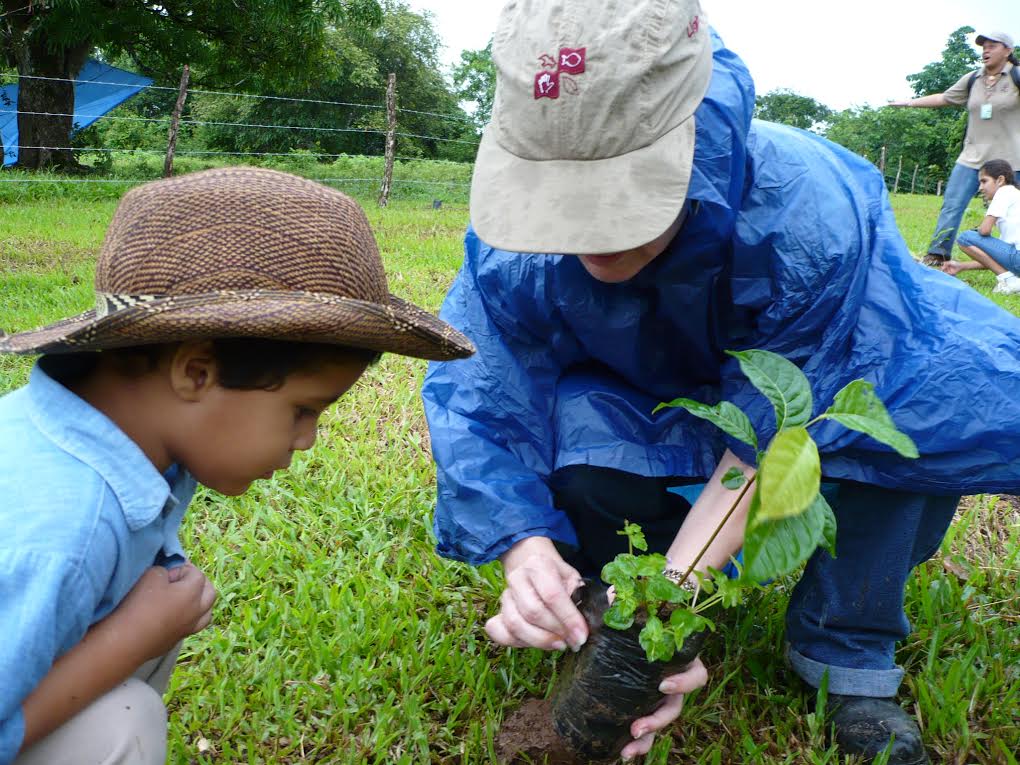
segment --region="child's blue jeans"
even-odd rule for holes
[[[1014,245],[997,238],[981,235],[975,230],[968,230],[960,233],[957,239],[957,244],[961,246],[973,246],[981,250],[1009,272],[1017,273],[1020,268],[1020,253]]]

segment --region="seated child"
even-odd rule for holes
[[[295,452],[314,445],[318,417],[356,382],[368,365],[386,351],[430,359],[450,359],[471,355],[471,341],[427,313],[390,295],[374,238],[361,208],[342,193],[291,175],[253,168],[227,168],[150,183],[126,193],[111,223],[96,268],[97,309],[34,331],[0,337],[0,353],[42,354],[26,386],[0,398],[0,625],[0,764],[164,763],[167,727],[162,698],[180,640],[208,625],[216,592],[202,573],[185,559],[176,533],[197,481],[228,496],[242,494],[253,481],[287,468]]]
[[[986,215],[977,229],[962,232],[956,239],[960,249],[971,258],[972,262],[949,261],[943,265],[943,270],[953,275],[965,270],[989,269],[996,274],[997,282],[992,292],[1006,294],[1020,294],[1020,279],[1017,275],[1020,265],[1020,191],[1016,184],[1016,176],[1010,164],[1004,160],[990,160],[979,169],[979,191],[989,204]],[[997,239],[990,235],[997,224],[1001,237]]]

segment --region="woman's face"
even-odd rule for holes
[[[1005,184],[1006,180],[1004,176],[1000,176],[997,178],[993,178],[982,171],[979,175],[979,190],[984,199],[990,202],[998,190]]]
[[[986,40],[982,46],[982,60],[987,70],[992,71],[997,71],[1001,69],[1010,55],[1011,51],[1008,47],[997,41]]]

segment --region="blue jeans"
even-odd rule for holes
[[[910,626],[903,609],[904,590],[910,571],[937,551],[958,504],[959,497],[937,497],[896,491],[842,481],[822,488],[838,519],[837,559],[820,549],[812,556],[791,596],[786,619],[790,661],[795,671],[810,685],[817,687],[828,669],[830,693],[878,697],[894,696],[904,673],[895,664],[895,645],[909,634]],[[603,564],[627,548],[627,540],[617,534],[625,519],[642,524],[652,552],[666,551],[703,483],[684,478],[647,478],[608,468],[573,466],[558,470],[550,480],[555,505],[567,513],[577,531],[580,549],[560,551],[584,575],[597,575]]]
[[[942,207],[936,225],[934,234],[927,253],[938,255],[946,259],[950,259],[955,238],[963,216],[971,200],[978,191],[978,170],[959,164],[955,164],[946,185]]]
[[[1013,245],[1000,239],[979,234],[976,230],[968,230],[959,234],[957,241],[958,245],[978,248],[994,260],[1005,269],[1016,274],[1020,265],[1020,251]]]
[[[978,181],[979,171],[956,163],[946,185],[943,203],[932,240],[928,248],[928,253],[938,255],[950,260],[954,241],[965,211],[978,190],[979,185]],[[1015,180],[1020,183],[1020,171],[1016,171]]]
[[[791,596],[786,619],[790,661],[795,671],[810,685],[818,687],[825,671],[829,671],[829,691],[836,694],[879,697],[894,696],[904,673],[895,665],[895,644],[909,634],[911,628],[902,608],[906,581],[914,567],[931,557],[938,549],[954,515],[960,497],[941,497],[902,492],[845,481],[824,489],[837,518],[837,556],[834,560],[825,550],[815,551]]]

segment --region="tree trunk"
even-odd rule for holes
[[[18,14],[11,18],[12,35],[9,39],[19,74],[18,105],[18,159],[15,167],[36,170],[50,168],[74,169],[79,166],[68,148],[73,125],[74,87],[72,82],[83,66],[91,46],[88,42],[78,43],[71,47],[52,49],[43,35],[33,33],[31,16]],[[42,77],[55,79],[30,79],[33,77]]]

